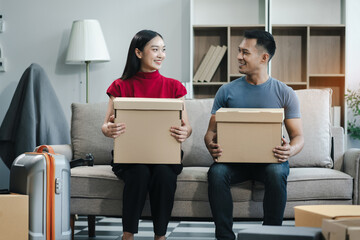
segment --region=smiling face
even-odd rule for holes
[[[250,39],[244,38],[244,39],[239,46],[239,52],[237,56],[237,57],[239,64],[239,72],[243,74],[251,75],[257,72],[264,63],[267,64],[268,56],[269,56],[266,52],[262,47],[256,47],[257,41],[256,39]]]
[[[135,53],[138,58],[139,58],[141,63],[140,70],[142,72],[152,72],[160,69],[162,64],[162,62],[165,58],[166,57],[165,50],[165,45],[163,40],[160,36],[156,36],[147,43],[144,48],[142,52],[137,48],[135,49]]]

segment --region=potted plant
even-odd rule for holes
[[[349,119],[348,124],[348,133],[354,138],[360,140],[360,125],[357,121],[360,116],[360,89],[358,90],[353,90],[347,89],[347,93],[345,95],[345,99],[349,109],[351,109],[353,116],[353,117],[351,121]]]

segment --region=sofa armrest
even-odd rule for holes
[[[360,149],[358,148],[353,148],[348,150],[347,150],[344,155],[344,172],[348,174],[353,177],[353,204],[357,204],[358,205],[360,204],[359,197],[359,188],[360,184],[359,180],[360,156]]]

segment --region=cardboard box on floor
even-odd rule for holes
[[[308,205],[306,206],[298,206],[294,207],[295,219],[295,226],[304,227],[321,227],[323,219],[333,219],[331,220],[343,219],[360,218],[360,205]]]
[[[323,219],[322,228],[322,233],[325,239],[326,240],[356,240],[360,239],[360,218],[355,218],[353,219],[334,220],[328,219]]]
[[[14,194],[0,194],[0,239],[13,240],[23,240],[28,239],[28,232],[29,224],[28,220],[29,216],[28,203],[28,196],[26,195]]]
[[[217,132],[217,137],[218,143],[223,151],[222,156],[218,158],[218,162],[233,162],[256,163],[279,163],[278,159],[275,158],[272,150],[277,146],[281,146],[282,128],[282,124],[284,117],[284,109],[254,108],[221,108],[216,112]]]
[[[114,163],[134,163],[157,164],[181,164],[181,145],[175,138],[170,135],[170,130],[171,126],[181,126],[181,115],[183,108],[183,100],[177,99],[153,98],[114,98],[115,123],[126,123],[126,128],[125,133],[114,140]]]

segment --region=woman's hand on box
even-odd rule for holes
[[[110,96],[108,106],[103,125],[102,125],[101,129],[103,133],[106,137],[115,138],[119,137],[119,136],[125,132],[126,127],[124,123],[115,123],[114,108],[113,101],[114,97],[112,96]]]
[[[107,125],[105,127],[105,135],[109,137],[114,138],[114,139],[118,137],[124,133],[125,133],[126,129],[126,127],[125,123],[114,123],[114,119],[115,119],[114,115],[112,115],[109,117],[109,121],[105,124],[103,125]]]
[[[189,131],[188,127],[185,123],[184,120],[181,120],[181,125],[180,127],[174,126],[173,125],[170,129],[171,135],[172,136],[180,143],[184,142],[187,138],[189,135]]]

